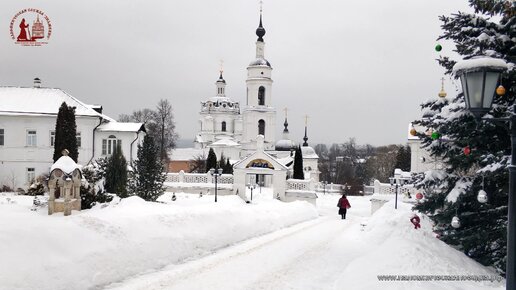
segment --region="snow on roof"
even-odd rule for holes
[[[469,70],[473,70],[476,68],[488,67],[492,68],[496,68],[504,70],[508,67],[506,62],[502,59],[493,58],[489,57],[476,57],[478,58],[473,58],[465,60],[460,61],[455,64],[453,68],[453,72],[455,75],[458,71]]]
[[[200,156],[204,156],[207,157],[209,149],[205,148],[178,148],[171,150],[169,153],[170,159],[173,161],[188,161],[196,159],[196,157]]]
[[[227,146],[231,147],[240,146],[240,144],[230,139],[223,139],[216,141],[209,145],[209,147],[216,147]]]
[[[55,169],[59,169],[63,171],[63,172],[67,174],[71,173],[76,169],[81,169],[81,166],[76,163],[71,157],[67,156],[61,156],[51,167],[50,172],[51,172]]]
[[[292,165],[294,158],[290,156],[285,157],[276,159],[277,161],[286,167],[290,168]]]
[[[303,159],[318,159],[319,157],[316,153],[314,149],[310,146],[301,146],[301,148]]]
[[[62,90],[55,88],[12,87],[0,87],[0,114],[33,115],[57,115],[59,108],[64,101],[70,106],[75,107],[75,112],[76,116],[106,117]]]
[[[104,131],[129,132],[135,132],[144,131],[145,133],[145,128],[143,123],[132,123],[118,122],[114,121],[116,122],[110,122],[104,123],[97,128],[98,131]]]

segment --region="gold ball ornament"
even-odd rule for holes
[[[417,134],[417,132],[415,128],[412,128],[410,131],[410,135],[412,136],[416,136]]]
[[[499,85],[496,90],[496,93],[500,96],[501,96],[505,95],[506,91],[506,89],[501,85]]]

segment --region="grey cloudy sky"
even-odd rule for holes
[[[220,59],[224,59],[224,75],[228,85],[226,92],[231,97],[245,105],[246,66],[255,56],[255,30],[258,24],[259,4],[254,0],[129,1],[72,1],[68,0],[36,1],[8,0],[0,3],[0,85],[30,86],[34,77],[41,77],[44,86],[61,88],[86,103],[103,105],[105,113],[115,118],[121,113],[129,113],[136,109],[154,106],[160,98],[168,98],[174,106],[177,130],[182,138],[192,139],[197,131],[199,103],[214,94]],[[342,142],[353,136],[360,143],[376,144],[405,143],[407,123],[419,117],[421,101],[437,96],[443,71],[434,60],[440,55],[433,49],[440,31],[438,16],[458,11],[470,11],[466,0],[422,0],[358,1],[330,0],[309,1],[301,0],[265,0],[263,5],[266,49],[266,57],[273,66],[273,103],[278,111],[277,137],[282,132],[283,107],[288,107],[291,137],[299,142],[303,135],[304,115],[309,114],[309,136],[311,144]],[[36,8],[44,11],[52,20],[53,32],[48,45],[40,47],[22,47],[15,44],[9,35],[9,24],[13,16],[23,8]],[[444,85],[450,96],[455,90],[455,85],[449,81]],[[453,48],[451,43],[443,43],[443,54],[449,54]]]

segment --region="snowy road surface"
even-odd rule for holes
[[[395,212],[390,208],[377,215],[375,219],[369,219],[370,205],[368,197],[350,197],[352,208],[349,212],[348,219],[342,221],[336,213],[337,196],[327,196],[318,199],[319,218],[305,222],[225,248],[199,259],[168,266],[161,270],[144,274],[107,286],[110,290],[161,289],[323,289],[376,289],[452,289],[456,290],[477,289],[503,289],[503,281],[498,283],[482,282],[446,282],[442,281],[410,282],[379,282],[376,275],[397,273],[406,274],[492,274],[488,270],[435,238],[430,231],[414,231],[405,216],[410,213],[411,205],[401,203],[401,209]],[[422,227],[430,227],[426,219]],[[361,225],[365,223],[370,222],[364,230]]]
[[[362,218],[356,214],[368,214],[368,209],[357,205],[365,201],[357,200],[353,205],[363,210],[349,214],[348,219],[342,221],[336,213],[337,209],[332,198],[327,204],[320,207],[321,217],[315,220],[306,222],[266,235],[252,239],[198,260],[179,265],[173,265],[161,271],[133,278],[122,283],[112,285],[112,289],[331,289],[335,287],[334,283],[350,261],[361,254],[361,245],[354,240],[357,236]]]
[[[251,240],[221,251],[205,258],[131,280],[121,285],[119,289],[301,289],[324,289],[333,288],[334,281],[344,269],[349,261],[360,254],[360,245],[354,242],[346,234],[352,227],[352,221],[356,217],[350,217],[350,220],[343,221],[334,216],[324,216],[314,221],[311,221]]]

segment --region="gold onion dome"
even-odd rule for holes
[[[442,88],[441,90],[438,94],[439,97],[443,98],[447,96],[447,94]]]
[[[438,95],[440,98],[444,98],[448,95],[447,94],[444,89],[444,78],[440,79],[442,80],[442,86],[440,92],[439,91]]]

